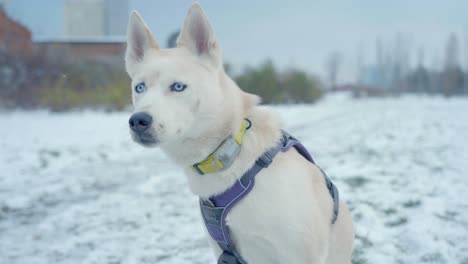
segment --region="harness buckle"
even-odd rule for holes
[[[258,158],[256,162],[258,165],[264,168],[266,168],[271,164],[273,160],[268,154],[269,153],[265,153],[265,154]]]

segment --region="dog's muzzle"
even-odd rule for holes
[[[129,124],[132,131],[136,133],[142,133],[148,129],[151,125],[153,120],[151,116],[147,113],[143,112],[137,112],[132,115],[129,120]]]
[[[143,112],[137,112],[132,115],[129,120],[129,125],[132,132],[132,136],[135,141],[141,144],[146,146],[153,145],[158,143],[157,139],[153,136],[150,129],[153,123],[153,117],[147,113]]]

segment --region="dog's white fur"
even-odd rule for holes
[[[144,144],[150,146],[159,145],[176,163],[185,169],[191,191],[203,198],[225,191],[252,166],[254,162],[263,152],[277,143],[280,137],[280,125],[276,114],[266,108],[257,106],[259,97],[244,92],[227,76],[223,69],[220,47],[212,28],[199,4],[194,3],[189,11],[175,49],[160,49],[155,38],[138,13],[132,12],[128,28],[128,45],[126,55],[126,69],[132,79],[132,87],[141,82],[145,82],[147,90],[140,94],[133,92],[133,104],[136,112],[148,112],[153,118],[150,134],[159,144]],[[279,153],[270,167],[261,171],[256,177],[256,184],[251,193],[235,206],[227,217],[227,221],[235,247],[246,261],[253,264],[292,263],[350,263],[354,237],[352,221],[346,205],[341,201],[338,221],[332,226],[332,201],[320,170],[293,150],[283,153]],[[240,154],[232,166],[223,171],[201,176],[191,171],[191,165],[204,159],[229,135],[234,135],[239,131],[243,118],[249,118],[253,125],[246,133]],[[173,82],[182,82],[188,86],[184,92],[172,92],[169,88]],[[217,258],[221,252],[217,244],[209,238]],[[139,143],[138,135],[132,133],[132,137]]]

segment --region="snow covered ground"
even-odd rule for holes
[[[190,194],[184,175],[157,149],[145,149],[131,142],[128,134],[127,121],[130,113],[109,113],[88,111],[71,113],[25,112],[0,112],[0,263],[11,264],[90,263],[215,263],[204,237],[201,221],[198,215],[197,198]],[[468,100],[421,97],[405,97],[397,99],[374,99],[352,100],[344,96],[332,96],[313,106],[274,107],[284,119],[286,129],[304,142],[317,161],[335,182],[352,211],[356,229],[356,247],[353,263],[468,263]]]

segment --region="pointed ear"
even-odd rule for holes
[[[125,59],[127,72],[131,73],[130,72],[134,65],[142,61],[146,53],[151,49],[159,49],[159,46],[156,40],[153,36],[150,30],[140,15],[135,11],[133,11],[130,18],[128,25],[127,34],[127,46]]]
[[[184,25],[177,42],[178,47],[186,47],[195,55],[203,59],[205,59],[215,67],[221,67],[221,53],[219,45],[216,39],[214,31],[210,24],[204,11],[198,3],[194,3],[189,10],[185,20]]]

